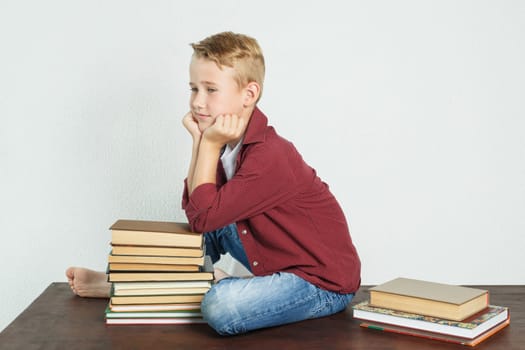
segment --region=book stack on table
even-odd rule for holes
[[[510,323],[510,313],[507,307],[490,305],[488,291],[480,289],[402,278],[398,278],[370,289],[370,299],[353,306],[354,318],[364,321],[360,324],[364,328],[414,336],[466,345],[474,346],[487,339],[505,327]]]
[[[125,220],[118,220],[111,228],[111,252],[108,258],[108,281],[112,283],[110,302],[106,310],[106,324],[161,324],[204,323],[200,310],[200,304],[205,293],[210,289],[213,278],[213,266],[209,257],[205,255],[203,235],[192,232],[187,224],[168,222]]]

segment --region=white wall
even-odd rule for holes
[[[10,322],[52,281],[65,281],[63,270],[73,264],[104,270],[109,246],[108,227],[118,218],[185,220],[179,201],[189,155],[189,138],[179,121],[188,107],[187,66],[192,49],[187,45],[217,31],[232,30],[257,37],[266,55],[267,75],[264,95],[260,105],[281,134],[293,141],[324,180],[328,182],[344,208],[363,263],[363,284],[374,284],[399,275],[460,284],[525,284],[522,256],[525,245],[525,65],[525,2],[516,1],[273,1],[259,2],[237,1],[4,1],[0,2],[0,256],[0,330]]]

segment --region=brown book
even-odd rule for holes
[[[196,265],[185,265],[163,264],[153,264],[131,263],[109,263],[109,271],[120,271],[137,272],[141,271],[158,272],[196,272],[200,271],[200,267]]]
[[[195,303],[185,303],[163,304],[137,304],[129,305],[125,304],[119,305],[114,305],[110,303],[109,306],[110,310],[114,312],[157,312],[168,311],[166,312],[175,311],[200,311],[200,301]]]
[[[123,282],[113,283],[112,293],[116,296],[137,295],[160,295],[183,294],[198,294],[207,292],[211,287],[211,281],[182,281],[178,282]]]
[[[110,271],[108,273],[108,282],[149,282],[174,281],[172,282],[181,281],[211,281],[214,277],[213,273],[214,269],[210,256],[206,256],[204,265],[201,269],[201,271],[193,272],[119,272]]]
[[[142,305],[147,304],[163,304],[186,303],[198,303],[202,301],[204,294],[173,295],[163,295],[141,296],[111,296],[111,305],[133,305],[138,304]]]
[[[119,220],[110,227],[112,237],[111,244],[116,245],[154,246],[197,248],[203,248],[203,234],[192,232],[188,224],[184,223],[151,221],[127,220]]]
[[[205,254],[202,248],[189,248],[167,247],[139,246],[121,245],[112,245],[112,254],[116,255],[139,256],[152,256],[175,257],[201,257]]]
[[[204,256],[198,257],[166,257],[144,256],[123,256],[110,254],[108,260],[109,263],[136,264],[152,264],[175,265],[193,265],[200,266],[204,265]]]
[[[360,324],[361,327],[376,330],[419,337],[429,339],[470,346],[473,347],[486,340],[494,335],[510,324],[510,318],[507,318],[506,320],[489,329],[489,330],[474,338],[470,339],[468,338],[432,332],[411,328],[374,322],[375,323],[364,322]]]
[[[165,272],[111,272],[110,270],[108,281],[111,282],[124,282],[147,281],[184,281],[207,280],[213,280],[213,273],[211,272]]]
[[[377,286],[370,289],[370,304],[373,306],[453,320],[460,321],[488,307],[489,303],[489,295],[487,290],[445,284],[412,279],[404,278],[398,278]]]
[[[145,318],[106,318],[106,324],[111,325],[148,325],[152,324],[156,325],[179,324],[203,324],[208,323],[201,317],[173,317],[151,318],[147,317]]]
[[[177,288],[209,287],[211,287],[211,281],[172,281],[164,282],[160,282],[121,282],[113,283],[114,290],[121,290],[154,289]]]
[[[173,288],[145,289],[141,290],[137,289],[119,290],[114,290],[114,296],[138,296],[161,295],[174,295],[197,294],[205,294],[211,287],[195,287],[193,288]]]

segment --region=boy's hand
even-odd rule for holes
[[[183,117],[183,121],[182,121],[184,126],[189,132],[193,138],[197,140],[201,138],[202,134],[199,128],[198,123],[193,116],[192,112],[190,111]]]
[[[239,140],[243,134],[245,130],[246,124],[244,120],[240,117],[234,114],[227,114],[223,115],[219,115],[216,119],[213,125],[212,125],[205,130],[203,134],[203,138],[207,141],[221,147],[228,143]]]

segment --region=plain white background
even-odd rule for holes
[[[230,30],[256,36],[265,53],[267,65],[265,90],[260,106],[280,133],[293,142],[331,188],[344,209],[363,264],[362,283],[375,284],[400,276],[457,284],[524,284],[525,209],[525,3],[518,1],[261,1],[0,1],[0,284],[0,329],[4,328],[53,281],[65,281],[64,270],[71,264],[104,270],[109,249],[109,226],[117,219],[186,220],[179,203],[189,157],[190,139],[180,122],[188,107],[188,65],[191,52],[190,44],[218,31]]]

